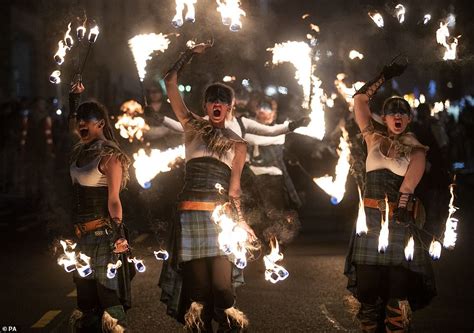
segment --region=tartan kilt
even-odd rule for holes
[[[93,232],[84,235],[78,240],[76,250],[81,252],[90,257],[90,265],[93,273],[85,277],[82,277],[74,270],[74,279],[82,279],[95,280],[106,288],[118,291],[119,286],[118,281],[118,273],[114,278],[110,279],[107,276],[107,265],[110,263],[115,262],[119,259],[118,255],[113,253],[114,245],[110,235],[105,234],[101,236],[95,236]],[[125,266],[127,263],[122,262]]]

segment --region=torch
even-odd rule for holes
[[[88,43],[89,43],[85,58],[84,59],[82,64],[81,69],[79,73],[79,77],[82,77],[82,74],[89,55],[93,45],[96,41],[99,34],[99,29],[97,25],[95,25],[90,31],[88,37]]]

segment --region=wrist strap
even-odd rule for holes
[[[189,63],[194,55],[194,52],[190,49],[188,49],[184,52],[183,52],[173,66],[169,69],[167,73],[169,73],[173,71],[176,71],[179,75],[179,73],[186,64]]]
[[[367,95],[370,100],[373,96],[374,96],[385,81],[383,75],[379,75],[379,76],[363,85],[353,96],[353,97],[359,94],[363,94]]]

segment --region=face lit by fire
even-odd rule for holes
[[[389,134],[398,135],[403,133],[412,119],[410,105],[403,98],[397,97],[392,97],[385,102],[383,108],[383,119],[388,129]]]
[[[234,105],[234,100],[230,103],[225,101],[217,100],[212,101],[207,101],[205,104],[205,108],[210,121],[215,125],[219,125],[224,124],[226,117],[231,114],[231,111]]]
[[[81,141],[84,143],[88,143],[93,141],[103,136],[103,128],[106,122],[102,119],[99,119],[95,116],[91,114],[86,113],[79,113],[76,118],[76,129],[80,136]]]

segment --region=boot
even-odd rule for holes
[[[215,316],[214,318],[219,324],[218,328],[217,333],[235,333],[242,332],[247,328],[249,323],[248,319],[244,313],[234,307],[229,307],[231,308],[223,309],[215,308],[214,312]]]
[[[100,317],[98,311],[95,310],[83,311],[76,309],[72,314],[69,321],[70,327],[72,333],[101,332],[100,325]]]
[[[380,308],[377,303],[375,304],[361,303],[360,308],[356,317],[359,321],[361,331],[365,333],[373,333],[377,332],[379,317]]]
[[[408,300],[390,299],[387,304],[386,309],[386,315],[385,324],[387,333],[405,333],[409,331],[409,329],[411,318],[411,309]]]
[[[105,309],[102,318],[102,330],[105,332],[116,333],[120,333],[125,332],[126,324],[126,317],[124,309],[122,305],[117,305]]]

